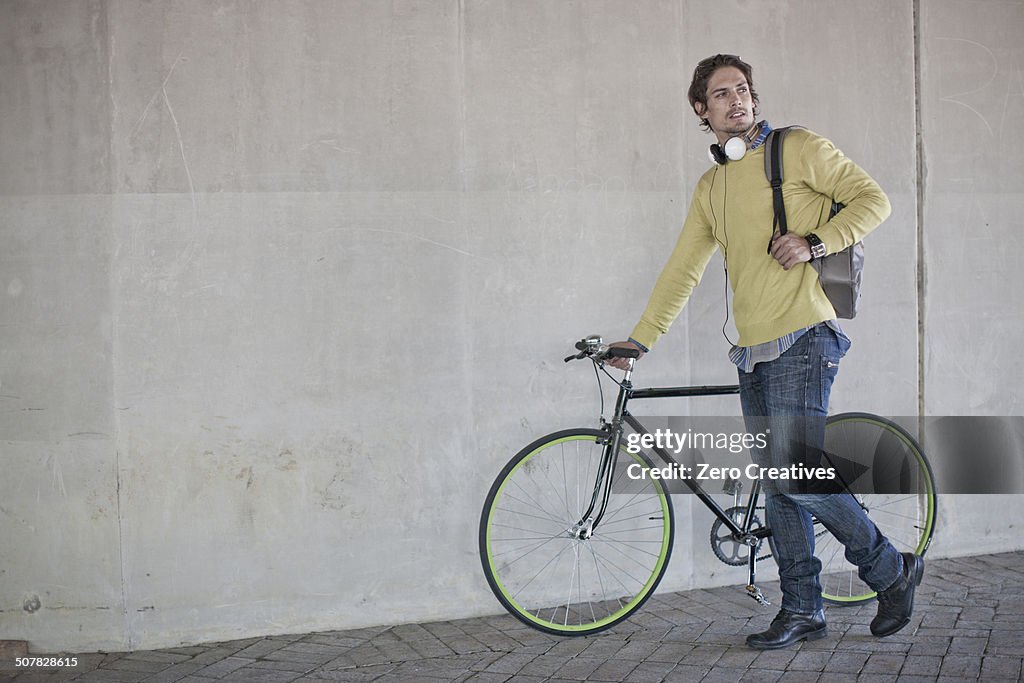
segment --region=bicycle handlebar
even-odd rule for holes
[[[635,348],[612,347],[602,343],[602,337],[593,335],[576,342],[575,347],[580,353],[566,357],[563,362],[588,358],[598,361],[611,358],[626,358],[635,359],[640,357],[640,350]]]

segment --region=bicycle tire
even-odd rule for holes
[[[937,519],[937,494],[931,466],[917,441],[899,425],[885,418],[867,413],[843,413],[828,418],[826,423],[825,450],[829,453],[871,453],[873,480],[882,484],[898,475],[900,483],[899,490],[891,493],[854,494],[879,529],[900,552],[910,552],[924,556],[931,542]],[[843,547],[825,528],[816,531],[816,555],[822,563],[820,575],[823,601],[838,605],[853,605],[871,601],[877,594],[859,578],[856,567],[845,559]]]
[[[580,428],[556,432],[538,439],[521,450],[506,464],[490,488],[481,515],[479,530],[479,552],[485,576],[495,596],[510,613],[525,624],[547,633],[572,636],[593,634],[615,626],[638,610],[654,592],[668,566],[674,538],[674,513],[671,500],[660,480],[647,478],[639,489],[631,479],[627,493],[612,493],[604,518],[589,539],[576,538],[571,531],[589,504],[607,434],[599,430]],[[623,444],[619,453],[646,468],[653,467],[650,458],[642,453],[629,453]]]

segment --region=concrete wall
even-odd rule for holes
[[[801,123],[827,135],[878,179],[893,200],[893,217],[871,238],[864,314],[846,327],[856,340],[834,395],[834,408],[905,414],[1022,414],[1016,347],[1021,330],[1021,161],[1002,144],[1024,125],[1024,3],[939,1],[893,2],[615,0],[230,1],[42,0],[0,3],[0,622],[0,639],[28,639],[38,651],[143,648],[245,636],[494,613],[499,610],[480,573],[475,534],[480,506],[493,475],[520,445],[544,432],[590,420],[597,406],[591,372],[559,362],[573,340],[593,331],[620,338],[633,326],[676,234],[709,145],[683,95],[695,62],[713,52],[736,52],[753,63],[764,115],[775,124]],[[722,334],[724,277],[716,259],[690,307],[637,375],[644,383],[731,382]],[[945,497],[936,556],[1024,548],[1008,521],[1024,512],[1021,497]],[[743,570],[722,571],[705,546],[710,517],[678,498],[682,531],[665,589],[740,582]],[[734,398],[665,410],[734,414]]]

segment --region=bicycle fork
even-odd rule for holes
[[[617,458],[618,447],[621,442],[621,429],[613,429],[605,448],[595,482],[594,488],[588,508],[583,514],[580,519],[569,531],[572,536],[580,540],[586,540],[592,537],[594,531],[600,523],[606,511],[614,479],[614,468]],[[593,514],[597,508],[597,515]]]
[[[588,508],[569,532],[576,539],[585,540],[590,539],[606,512],[613,484],[615,463],[616,464],[623,431],[622,422],[626,404],[632,392],[631,376],[635,359],[630,359],[629,366],[621,383],[612,420],[609,425],[608,438],[602,457],[594,488]],[[597,514],[593,516],[596,508]]]

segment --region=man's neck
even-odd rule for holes
[[[723,145],[730,139],[734,137],[741,137],[749,147],[751,142],[760,130],[763,123],[764,122],[758,121],[745,132],[737,134],[715,131],[716,136],[718,140],[719,145]]]

